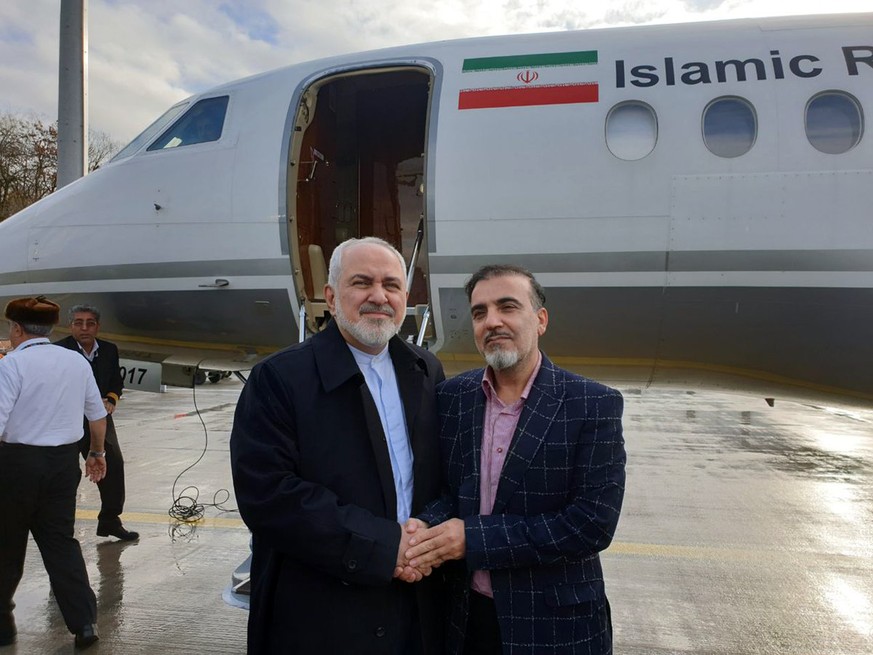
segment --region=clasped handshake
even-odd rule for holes
[[[428,524],[418,519],[410,518],[402,528],[394,577],[406,582],[416,582],[428,575],[445,561],[464,558],[465,540],[464,523],[461,519],[452,519],[431,528]]]

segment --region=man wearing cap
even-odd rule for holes
[[[15,605],[12,599],[22,576],[29,531],[38,546],[58,605],[78,648],[88,647],[98,640],[96,625],[96,598],[90,586],[79,543],[73,536],[77,488],[81,477],[78,444],[83,432],[82,415],[88,418],[91,437],[90,450],[85,463],[86,474],[94,483],[103,478],[106,472],[104,445],[106,411],[90,368],[82,356],[51,344],[48,337],[59,318],[59,306],[41,297],[12,300],[5,309],[12,349],[0,362],[0,534],[0,646],[15,643],[17,634],[12,611]]]
[[[118,348],[113,343],[97,338],[100,327],[100,312],[96,307],[84,304],[72,307],[69,312],[71,335],[55,343],[79,353],[89,361],[107,413],[105,443],[107,470],[106,476],[98,482],[101,504],[96,531],[100,537],[113,536],[123,541],[138,540],[139,534],[124,528],[121,519],[125,498],[124,462],[112,416],[123,391],[123,380],[120,372]],[[86,459],[90,448],[88,421],[84,420],[84,435],[80,441],[80,451]]]

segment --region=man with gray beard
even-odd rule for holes
[[[409,569],[403,554],[409,547],[410,534],[400,529],[440,491],[435,388],[445,375],[434,355],[395,336],[405,317],[407,297],[405,263],[399,252],[383,240],[370,237],[342,242],[332,254],[324,297],[334,318],[323,331],[264,360],[253,369],[238,402],[230,443],[233,478],[241,516],[252,531],[251,598],[248,633],[248,653],[429,655],[443,652],[441,576],[426,577],[429,568]]]
[[[405,528],[412,536],[406,556],[410,567],[432,568],[450,560],[442,570],[450,577],[452,608],[447,639],[448,653],[476,655],[557,653],[599,655],[612,654],[611,618],[598,553],[609,546],[616,528],[623,498],[626,461],[621,422],[623,402],[620,392],[555,366],[539,349],[538,341],[548,327],[544,290],[529,271],[517,266],[496,265],[480,268],[466,284],[476,345],[489,366],[452,378],[439,387],[440,443],[446,492]]]

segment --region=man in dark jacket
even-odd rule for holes
[[[538,347],[548,325],[544,290],[528,270],[512,265],[488,265],[476,272],[466,284],[476,345],[489,366],[454,377],[439,388],[440,437],[444,477],[448,493],[417,516],[432,528],[418,525],[408,556],[410,566],[437,566],[447,560],[463,560],[449,563],[452,604],[446,652],[459,655],[540,655],[612,655],[612,623],[599,554],[610,545],[617,526],[624,494],[626,457],[621,422],[623,399],[618,391],[555,366]]]
[[[362,654],[407,655],[442,653],[443,627],[440,615],[440,583],[436,574],[412,585],[402,581],[408,539],[400,526],[439,494],[439,457],[436,433],[435,385],[444,378],[440,363],[432,354],[395,336],[405,314],[407,294],[403,257],[383,240],[369,238],[343,242],[333,253],[324,297],[334,318],[324,331],[261,362],[253,370],[238,402],[230,444],[235,493],[242,517],[253,533],[248,647],[250,654],[294,653],[298,655]]]
[[[100,327],[100,311],[95,307],[83,304],[72,307],[69,312],[71,335],[55,343],[61,346],[79,352],[89,361],[107,412],[105,447],[106,453],[107,474],[98,484],[101,500],[101,509],[98,516],[97,536],[113,536],[123,541],[137,540],[140,534],[124,529],[120,518],[125,500],[124,462],[112,416],[123,391],[123,382],[120,371],[118,350],[115,344],[97,338]],[[88,424],[85,420],[85,433],[80,443],[80,451],[85,458],[89,450],[90,437]]]

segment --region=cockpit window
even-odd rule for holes
[[[228,95],[200,100],[195,104],[177,121],[158,138],[147,150],[152,151],[214,141],[218,140],[221,136],[228,103]]]
[[[110,161],[115,161],[129,157],[139,150],[143,145],[151,140],[157,134],[173,121],[187,108],[190,103],[185,101],[175,105],[169,109],[149,126],[113,157]]]

